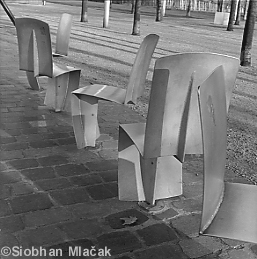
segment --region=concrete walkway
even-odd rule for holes
[[[56,113],[43,105],[44,91],[30,91],[25,75],[18,67],[18,50],[14,27],[1,8],[0,45],[1,56],[0,75],[1,124],[0,129],[1,144],[0,203],[0,248],[5,247],[2,253],[8,253],[8,247],[14,250],[11,256],[6,257],[2,255],[1,258],[20,258],[89,258],[154,259],[218,258],[227,259],[257,258],[257,245],[224,239],[198,235],[202,197],[202,179],[201,157],[189,157],[184,165],[183,178],[184,192],[182,196],[167,200],[163,204],[163,209],[153,216],[134,202],[120,202],[117,197],[117,153],[118,123],[144,121],[142,117],[127,107],[118,106],[112,103],[102,102],[100,106],[100,125],[102,134],[95,148],[77,150],[69,113]],[[48,18],[60,9],[60,5],[48,4],[51,10],[48,14]],[[120,218],[134,217],[138,220],[133,224],[125,224]],[[14,4],[9,7],[18,12],[22,12],[26,5]],[[234,181],[244,181],[244,179],[237,179],[233,174],[229,178]],[[41,79],[42,87],[46,88],[47,83],[46,79]],[[61,6],[62,11],[69,12],[69,6]],[[38,10],[37,6],[29,5],[30,10]],[[80,30],[76,22],[74,30]]]

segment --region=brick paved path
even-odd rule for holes
[[[69,113],[56,113],[43,105],[44,90],[39,92],[30,90],[23,72],[18,70],[17,44],[14,36],[16,31],[1,9],[0,45],[1,49],[1,71],[0,86],[1,118],[0,135],[1,139],[0,208],[0,247],[9,247],[22,246],[22,250],[33,247],[47,249],[47,256],[20,256],[19,258],[99,258],[75,254],[69,254],[69,247],[85,249],[108,247],[113,258],[125,259],[212,258],[252,259],[257,257],[257,246],[240,242],[198,235],[201,206],[202,180],[202,169],[198,167],[200,158],[188,158],[183,171],[184,195],[165,201],[166,210],[155,215],[151,215],[133,202],[122,202],[117,199],[117,153],[118,121],[134,122],[145,120],[130,109],[103,102],[100,106],[100,125],[102,134],[96,148],[77,150],[71,124],[71,119]],[[131,225],[124,225],[121,217],[137,217],[137,222]],[[49,251],[56,251],[60,248],[63,256],[49,256]],[[42,86],[46,87],[47,83],[46,79],[41,79]],[[53,13],[58,6],[52,4]],[[12,7],[21,8],[18,4]],[[230,178],[235,181],[234,174]],[[12,256],[2,258],[17,258]]]

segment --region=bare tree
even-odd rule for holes
[[[140,14],[141,0],[135,0],[134,15],[134,19],[133,26],[132,35],[140,35]]]
[[[241,7],[241,0],[238,0],[237,9],[237,13],[235,23],[235,25],[239,25],[240,23],[241,9],[240,11]]]
[[[251,55],[252,43],[253,39],[255,22],[257,14],[257,1],[255,0],[250,0],[248,9],[246,22],[245,24],[243,37],[241,49],[241,54],[240,59],[241,63],[239,63],[243,66],[251,66]]]
[[[218,0],[217,5],[217,12],[222,12],[223,4],[223,0]]]
[[[235,0],[231,0],[231,4],[230,13],[229,20],[228,24],[227,31],[233,31],[233,26],[235,15],[236,9],[236,5],[237,1]]]
[[[135,6],[135,0],[131,0],[131,14],[135,13],[134,12]]]
[[[188,3],[186,12],[186,16],[189,17],[191,16],[191,7],[192,1],[190,0],[188,0]]]
[[[84,22],[88,22],[88,12],[87,14],[88,10],[88,0],[82,0],[81,16],[81,20],[79,21]]]
[[[156,0],[156,21],[162,21],[162,17],[163,19],[162,14],[162,0]]]

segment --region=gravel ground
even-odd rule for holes
[[[54,20],[47,15],[51,10],[52,3],[48,3],[44,6],[38,5],[36,12],[33,5],[33,14],[30,10],[30,5],[24,3],[24,9],[21,14],[15,6],[23,1],[16,1],[7,0],[8,4],[16,17],[29,16],[43,20],[49,23],[52,31],[52,38],[54,43],[59,18],[64,9],[62,3],[71,4],[70,13],[74,15],[73,22],[79,25],[80,30],[72,30],[69,55],[65,63],[82,68],[82,76],[81,85],[96,83],[103,83],[126,88],[131,67],[137,50],[143,38],[150,33],[155,33],[160,36],[160,40],[155,51],[148,75],[148,81],[144,95],[133,109],[145,117],[147,113],[147,106],[154,61],[161,56],[184,52],[212,52],[239,57],[241,46],[244,25],[244,21],[231,32],[226,32],[226,26],[213,25],[214,13],[192,12],[192,18],[185,18],[185,11],[175,10],[167,10],[167,15],[162,22],[155,22],[155,10],[151,7],[141,7],[141,36],[131,36],[133,17],[130,13],[130,6],[126,4],[122,5],[113,4],[110,16],[109,28],[102,28],[103,14],[103,4],[89,2],[89,23],[80,23],[80,1],[67,1],[53,0],[49,2],[59,2],[59,12]],[[227,170],[248,179],[252,184],[257,184],[257,107],[256,103],[257,97],[257,42],[254,38],[252,53],[252,67],[241,67],[236,82],[231,101],[228,117],[228,129]],[[15,35],[14,27],[10,26],[9,30]]]

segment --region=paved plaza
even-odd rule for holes
[[[71,122],[71,115],[66,112],[56,113],[43,104],[47,82],[47,78],[40,78],[41,91],[30,90],[24,71],[19,71],[18,56],[18,48],[15,28],[1,7],[0,12],[0,103],[1,107],[0,124],[1,147],[0,154],[0,247],[16,248],[10,256],[1,256],[1,258],[38,258],[102,258],[137,259],[186,259],[190,258],[213,259],[257,259],[257,245],[237,241],[198,235],[201,213],[203,177],[201,156],[187,156],[183,168],[183,195],[163,201],[163,208],[156,212],[150,213],[136,203],[119,201],[117,195],[118,124],[123,123],[144,122],[145,118],[133,109],[108,102],[101,102],[99,118],[101,135],[95,148],[77,149]],[[129,13],[116,12],[109,30],[101,27],[103,6],[95,3],[90,10],[90,24],[80,24],[78,7],[49,3],[45,6],[12,1],[6,1],[16,17],[29,16],[43,20],[49,23],[54,38],[60,14],[66,12],[74,14],[69,57],[57,60],[57,62],[73,65],[82,68],[81,86],[95,82],[104,83],[111,83],[116,80],[125,86],[133,59],[140,42],[151,31],[142,18],[141,37],[130,36],[132,23],[129,19]],[[175,46],[174,51],[163,48],[161,44],[156,50],[155,58],[178,51],[179,46]],[[247,182],[247,180],[231,172],[226,178],[232,181]],[[100,61],[106,55],[106,44],[115,44],[108,60]],[[123,218],[135,218],[135,222],[124,224]],[[128,57],[122,56],[123,51],[127,51],[132,46]],[[34,247],[35,256],[27,256]],[[85,31],[87,35],[84,43],[82,35]],[[102,63],[102,69],[98,69],[98,63]],[[163,27],[168,28],[168,24],[163,23]],[[115,35],[119,42],[113,39]]]

